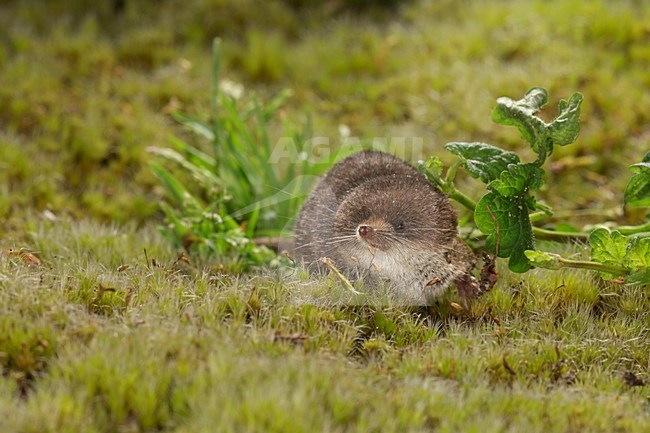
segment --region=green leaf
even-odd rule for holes
[[[632,269],[637,270],[637,269],[650,268],[650,238],[646,237],[634,237],[630,239],[626,256],[627,266]]]
[[[462,142],[453,142],[445,144],[445,148],[458,156],[462,159],[468,172],[475,178],[479,178],[486,184],[498,178],[509,164],[515,164],[521,162],[518,156],[515,152],[506,151],[494,146],[485,143],[477,142],[468,143]]]
[[[433,156],[425,162],[420,162],[419,167],[421,172],[425,174],[428,179],[436,184],[442,183],[443,164],[439,157]]]
[[[193,132],[205,138],[210,141],[213,141],[215,137],[214,133],[210,125],[207,123],[179,112],[175,112],[171,114],[178,122],[182,124]]]
[[[515,101],[507,97],[502,97],[497,100],[497,103],[506,106],[512,107],[517,110],[528,116],[531,116],[537,113],[548,101],[547,91],[543,88],[539,87],[533,87],[526,92],[523,99]]]
[[[564,146],[573,143],[576,139],[579,133],[580,127],[580,106],[583,100],[583,95],[579,93],[574,93],[568,101],[562,99],[559,104],[559,115],[549,126],[549,131],[553,144]]]
[[[626,257],[629,239],[616,230],[612,232],[606,228],[600,228],[595,230],[590,234],[589,241],[591,248],[591,254],[592,260],[602,263],[622,266],[626,267]],[[601,273],[601,276],[606,279],[610,279],[616,276],[611,274]]]
[[[591,256],[596,261],[607,264],[625,265],[625,260],[629,239],[616,230],[612,232],[606,228],[598,228],[591,233],[589,239],[589,243],[592,249]]]
[[[198,166],[200,166],[209,170],[215,170],[216,162],[214,158],[191,145],[175,137],[170,138],[170,143],[174,149],[185,156],[189,161]]]
[[[626,278],[626,284],[649,284],[650,270],[650,237],[628,237],[622,234],[618,231],[611,231],[605,228],[600,228],[593,231],[590,236],[589,240],[592,250],[592,259],[601,263],[619,266],[631,270],[630,274]],[[613,278],[615,275],[601,273],[604,278]]]
[[[549,154],[553,151],[553,145],[565,145],[574,142],[579,132],[580,124],[580,106],[584,97],[579,93],[574,93],[568,101],[562,99],[559,104],[559,114],[549,125],[534,115],[547,101],[547,94],[544,88],[532,88],[526,94],[523,99],[516,101],[506,97],[499,98],[492,114],[493,121],[498,124],[516,126],[525,140],[530,144],[532,148],[538,155],[537,165],[541,165]]]
[[[253,238],[255,233],[255,229],[257,225],[257,222],[259,218],[260,210],[261,208],[259,204],[257,204],[247,223],[245,235],[248,238]]]
[[[488,185],[488,189],[496,192],[505,197],[524,196],[531,190],[538,190],[543,184],[543,179],[544,171],[535,164],[509,164],[506,171],[501,174],[500,178],[492,182]]]
[[[646,268],[639,271],[634,272],[625,277],[625,285],[636,285],[643,286],[650,285],[650,268]]]
[[[270,120],[280,109],[286,105],[289,100],[293,97],[294,93],[291,89],[283,89],[280,93],[275,96],[267,103],[262,107],[264,116],[266,121]]]
[[[196,179],[201,186],[205,188],[218,188],[223,186],[222,180],[203,164],[199,165],[194,164],[190,159],[195,160],[197,159],[191,157],[193,156],[188,154],[189,158],[174,150],[169,148],[160,148],[152,146],[146,149],[148,152],[162,157],[168,160],[176,163],[184,169]]]
[[[189,194],[186,189],[180,181],[168,171],[158,164],[152,162],[149,165],[153,173],[161,182],[167,192],[178,205],[182,206],[186,198]]]
[[[507,97],[502,97],[497,99],[497,104],[492,113],[492,118],[495,123],[508,126],[516,126],[519,130],[522,136],[533,148],[537,153],[540,144],[546,139],[546,124],[534,115],[545,105],[548,99],[546,89],[536,87],[529,90],[525,95],[523,99],[516,101]]]
[[[627,185],[624,196],[624,204],[636,207],[650,207],[650,151],[643,157],[643,162],[630,166],[630,169],[635,172]]]
[[[534,250],[526,250],[524,253],[531,263],[534,266],[547,269],[556,270],[563,268],[561,261],[561,256],[557,254],[550,253]]]
[[[509,269],[515,272],[526,272],[531,266],[524,252],[535,248],[531,224],[528,215],[528,210],[526,199],[513,197],[505,197],[495,192],[489,192],[478,201],[474,216],[477,227],[486,235],[486,246],[499,257],[509,258]]]

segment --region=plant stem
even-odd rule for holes
[[[475,212],[476,207],[476,203],[470,198],[455,188],[455,187],[451,186],[451,189],[448,189],[448,196],[455,200],[470,210],[470,211]]]
[[[535,222],[550,217],[546,212],[542,211],[539,211],[529,214],[529,218],[531,222]]]
[[[448,168],[446,176],[444,182],[440,186],[447,194],[451,198],[455,200],[470,210],[470,211],[475,212],[476,207],[476,203],[469,197],[463,193],[454,186],[454,180],[457,172],[463,163],[459,160],[453,164]]]
[[[462,161],[458,160],[452,164],[447,171],[447,172],[444,183],[450,187],[453,187],[453,183],[456,176],[458,170],[462,164]]]
[[[531,222],[534,222],[547,219],[550,220],[563,220],[582,217],[598,217],[615,218],[621,215],[620,210],[614,208],[610,209],[592,209],[570,210],[565,210],[553,211],[552,215],[543,211],[539,211],[529,214]]]
[[[334,264],[334,263],[329,257],[324,257],[319,260],[323,263],[336,275],[347,289],[356,295],[362,295],[363,293],[356,290],[351,283],[339,270]]]
[[[644,224],[635,226],[621,226],[617,228],[614,228],[617,230],[622,234],[626,235],[635,234],[646,232],[650,232],[650,221],[649,221]]]
[[[563,267],[585,269],[618,275],[627,275],[631,272],[627,268],[615,265],[589,261],[576,260],[568,259],[556,254],[550,253],[545,253],[554,259],[554,264],[548,266],[547,269],[557,269]],[[539,267],[546,267],[539,264],[535,265]]]
[[[589,237],[590,233],[586,232],[565,232],[549,230],[533,226],[533,232],[538,239],[565,242],[574,240],[587,241]],[[626,226],[614,227],[613,230],[618,230],[621,234],[628,235],[646,233],[650,236],[650,222],[636,226]],[[530,214],[531,218],[533,222],[533,216],[538,213]]]
[[[565,232],[549,230],[533,226],[532,229],[537,239],[565,242],[574,240],[578,240],[587,241],[589,237],[589,234],[584,232]]]
[[[620,217],[622,213],[619,209],[615,208],[608,209],[590,209],[568,210],[562,210],[554,211],[552,215],[546,217],[552,220],[564,220],[573,218],[590,217],[595,217],[608,218],[608,219]]]

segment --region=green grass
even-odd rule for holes
[[[420,431],[436,427],[440,431],[646,431],[650,426],[649,388],[628,386],[624,376],[629,370],[646,382],[649,378],[650,300],[642,288],[602,286],[583,272],[534,272],[522,280],[505,273],[496,288],[467,311],[455,312],[448,303],[459,301],[454,293],[428,312],[387,307],[383,308],[305,305],[299,301],[300,277],[275,271],[244,275],[223,274],[222,263],[211,259],[185,264],[153,230],[61,222],[36,224],[27,239],[15,241],[39,251],[42,267],[29,267],[13,256],[0,261],[0,431],[166,431],[173,432],[222,431]],[[100,285],[109,289],[99,296]]]
[[[6,1],[0,9],[0,235],[0,250],[28,248],[44,262],[39,268],[26,266],[17,255],[0,255],[0,431],[5,432],[367,431],[596,432],[644,432],[650,430],[650,300],[647,289],[606,284],[584,271],[532,271],[522,276],[510,274],[501,263],[499,284],[469,310],[455,311],[455,292],[427,311],[304,303],[313,284],[318,293],[336,282],[311,280],[286,268],[234,273],[233,257],[189,256],[189,264],[156,232],[164,192],[149,169],[148,146],[167,146],[173,136],[199,147],[204,146],[170,117],[174,109],[209,119],[210,46],[215,35],[223,39],[223,77],[245,86],[244,104],[255,92],[263,103],[289,86],[295,94],[270,127],[270,143],[280,138],[284,121],[298,126],[311,117],[314,133],[340,145],[339,124],[366,143],[377,137],[422,137],[426,154],[446,155],[441,146],[448,141],[485,141],[509,148],[521,145],[517,132],[493,125],[488,116],[497,96],[517,97],[534,84],[547,88],[552,96],[583,92],[583,130],[576,144],[557,150],[546,182],[555,188],[543,197],[556,209],[619,208],[630,173],[625,166],[639,161],[648,147],[650,43],[650,8],[643,2],[502,2],[404,1],[398,10],[355,6],[338,8],[330,1],[196,1],[191,7],[179,0],[126,2],[121,13],[109,1],[89,8],[87,0],[55,1]],[[579,245],[543,247],[566,256],[586,254]],[[644,215],[630,212],[622,223],[637,222]],[[635,377],[647,385],[632,386]]]

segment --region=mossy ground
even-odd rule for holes
[[[489,114],[496,96],[520,97],[531,86],[546,86],[553,102],[576,91],[584,93],[583,130],[577,143],[555,151],[544,197],[556,209],[620,207],[628,165],[641,160],[650,136],[650,8],[643,2],[402,2],[397,9],[371,8],[358,1],[352,8],[341,2],[274,1],[120,2],[53,1],[5,1],[0,17],[0,248],[27,248],[41,258],[42,266],[28,266],[16,255],[0,257],[0,431],[330,431],[650,431],[650,391],[650,364],[650,299],[647,289],[609,285],[582,271],[509,273],[503,268],[498,286],[468,310],[451,309],[452,293],[429,311],[305,305],[295,302],[299,277],[268,269],[240,275],[229,274],[227,258],[190,257],[188,265],[155,231],[162,192],[147,166],[146,146],[163,145],[174,134],[192,140],[168,115],[174,109],[207,114],[212,37],[223,37],[225,77],[257,92],[262,99],[289,86],[295,94],[276,123],[313,121],[314,132],[340,145],[339,124],[364,141],[377,137],[423,137],[425,152],[444,156],[443,143],[462,140],[483,141],[521,150],[517,132],[491,125]],[[568,246],[562,253],[582,253],[581,246]]]
[[[17,256],[4,257],[0,263],[0,370],[0,425],[2,432],[123,431],[334,431],[523,431],[646,431],[650,426],[648,386],[633,386],[649,379],[650,300],[645,289],[603,285],[580,272],[534,272],[522,278],[504,273],[497,287],[470,308],[459,312],[448,306],[458,298],[454,293],[429,310],[308,305],[298,302],[299,276],[266,270],[239,276],[222,273],[222,264],[205,259],[178,260],[177,254],[155,232],[127,227],[113,227],[57,221],[33,226],[28,242],[41,252],[42,266],[28,266]]]

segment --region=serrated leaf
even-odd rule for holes
[[[634,270],[639,270],[645,268],[650,268],[650,238],[646,237],[633,237],[629,242],[626,257],[628,267]]]
[[[559,104],[559,114],[553,122],[549,126],[549,132],[553,143],[562,146],[570,144],[574,142],[579,134],[580,126],[580,106],[583,100],[583,95],[579,93],[574,93],[568,101],[562,99]]]
[[[629,269],[632,272],[626,278],[626,284],[648,284],[643,282],[648,278],[648,271],[650,268],[650,238],[646,237],[628,237],[622,234],[618,231],[610,231],[605,228],[600,228],[593,231],[590,236],[589,241],[592,251],[592,259],[601,263],[614,265]],[[613,278],[615,275],[600,273],[605,278]]]
[[[424,173],[430,180],[437,180],[441,181],[443,169],[443,164],[439,157],[433,156],[426,161],[420,163],[420,171]]]
[[[524,196],[531,190],[538,190],[543,184],[543,179],[544,171],[535,164],[509,164],[506,171],[501,174],[500,178],[492,182],[488,185],[488,189],[496,192],[505,197]]]
[[[630,169],[635,172],[627,185],[624,195],[624,204],[636,207],[650,207],[650,151],[643,157],[643,162],[630,166]]]
[[[606,264],[612,264],[622,266],[626,266],[626,257],[629,239],[616,230],[612,232],[605,228],[598,228],[591,233],[589,239],[589,243],[591,247],[591,255],[592,259],[598,262]]]
[[[559,113],[555,120],[549,124],[534,115],[547,101],[547,94],[544,88],[532,88],[526,94],[523,99],[516,101],[506,97],[499,98],[492,114],[493,121],[498,124],[517,126],[523,139],[527,141],[538,155],[537,165],[541,165],[549,154],[553,151],[553,145],[565,145],[574,142],[579,132],[580,123],[580,106],[584,97],[579,93],[574,93],[568,101],[561,100],[559,104]]]
[[[527,272],[532,266],[525,254],[526,248],[534,248],[533,244],[522,247],[524,248],[515,248],[512,253],[509,259],[508,263],[508,267],[512,272],[521,273]],[[531,236],[532,238],[532,231]]]
[[[492,118],[495,123],[508,126],[516,126],[519,130],[523,138],[538,152],[540,144],[542,144],[546,138],[546,124],[534,115],[548,100],[546,89],[536,87],[529,90],[525,95],[523,99],[516,101],[507,97],[502,97],[497,99],[497,104],[492,113]]]
[[[539,111],[548,101],[547,91],[543,88],[539,87],[533,87],[527,91],[522,99],[515,101],[510,98],[506,97],[499,98],[498,103],[500,100],[503,105],[517,108],[520,111],[528,115],[533,115]]]
[[[487,236],[486,241],[487,248],[500,257],[509,259],[509,268],[514,272],[526,272],[531,266],[525,255],[525,250],[534,250],[534,242],[531,224],[528,215],[528,208],[523,198],[504,197],[495,192],[489,192],[478,201],[474,216],[477,227]]]
[[[477,142],[466,143],[464,142],[453,142],[445,144],[445,148],[460,157],[463,161],[468,172],[475,178],[479,178],[486,184],[498,178],[502,172],[506,169],[509,164],[516,164],[520,162],[519,156],[515,152],[506,151],[497,147],[485,143]]]
[[[625,285],[634,285],[643,286],[650,285],[650,268],[646,268],[639,271],[634,272],[625,277]]]
[[[650,207],[650,169],[643,173],[639,173],[633,176],[627,186],[624,195],[624,203],[633,207]]]

